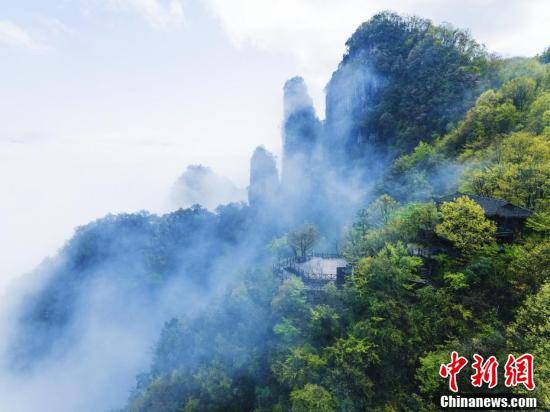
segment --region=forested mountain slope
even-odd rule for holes
[[[353,119],[368,130],[382,118],[381,110],[392,115],[386,147],[398,147],[407,152],[393,161],[375,187],[378,196],[357,214],[356,222],[347,231],[344,253],[355,269],[341,290],[329,283],[323,293],[312,296],[297,277],[279,285],[268,269],[249,269],[223,297],[195,319],[182,316],[167,323],[156,347],[150,372],[140,376],[126,411],[260,410],[329,411],[398,410],[438,410],[439,395],[445,392],[447,382],[438,376],[439,367],[454,350],[469,358],[475,353],[505,359],[508,353],[533,353],[536,359],[534,396],[548,406],[550,302],[549,287],[549,229],[550,128],[549,71],[542,58],[485,61],[477,46],[461,32],[433,27],[418,19],[405,21],[397,16],[384,14],[363,25],[348,42],[349,51],[339,70],[352,61],[364,60],[368,66],[383,67],[405,82],[406,71],[424,67],[429,97],[407,88],[400,94],[390,77],[383,96],[374,107],[362,100],[364,113]],[[535,212],[510,240],[497,238],[498,224],[488,218],[481,206],[470,198],[459,196],[453,201],[436,205],[431,199],[453,192],[457,189],[476,195],[501,198]],[[435,44],[457,57],[446,41],[453,32],[459,48],[472,52],[469,59],[433,61],[433,52],[422,53]],[[476,97],[474,93],[464,96],[464,85],[472,81],[478,88],[484,82],[498,86]],[[418,95],[426,118],[406,108]],[[463,376],[459,382],[461,393],[480,392]],[[360,48],[377,36],[392,47]],[[457,74],[445,77],[444,91],[432,69]],[[473,71],[461,69],[457,61],[481,64]],[[495,71],[490,77],[480,75],[491,66]],[[499,387],[500,392],[520,389]],[[347,142],[342,135],[336,141]]]
[[[466,31],[384,11],[360,26],[347,42],[347,52],[328,84],[325,120],[316,115],[303,78],[291,78],[284,87],[283,152],[281,179],[273,155],[259,147],[252,157],[248,204],[228,204],[210,212],[198,206],[160,216],[144,213],[108,216],[79,229],[55,259],[34,273],[43,282],[21,301],[7,358],[13,371],[23,377],[55,365],[85,365],[91,384],[102,380],[105,393],[127,389],[141,369],[124,410],[149,412],[192,411],[292,411],[434,410],[446,383],[437,373],[453,349],[470,358],[473,353],[501,358],[508,353],[533,353],[537,359],[535,397],[548,403],[549,286],[550,78],[547,51],[535,58],[502,59],[488,54]],[[302,254],[292,240],[306,234],[320,251],[342,253],[354,268],[341,288],[330,282],[314,296],[297,276],[281,283],[270,270],[277,259]],[[452,202],[437,202],[438,198],[458,191],[506,200],[513,207],[529,209],[529,218],[515,226],[506,239],[498,237],[501,225],[470,197],[456,196]],[[464,378],[459,383],[464,392],[475,391]],[[154,342],[152,354],[146,350]]]

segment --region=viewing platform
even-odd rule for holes
[[[303,282],[306,289],[311,290],[321,290],[328,282],[335,282],[337,287],[342,287],[345,281],[345,277],[351,274],[351,267],[347,261],[339,254],[320,253],[313,253],[303,257],[293,257],[282,260],[273,265],[273,272],[279,277],[282,282],[294,276],[299,277]]]

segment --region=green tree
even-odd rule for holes
[[[509,98],[505,98],[500,91],[488,90],[479,96],[474,107],[467,112],[466,116],[453,131],[449,133],[438,142],[438,146],[449,154],[454,155],[462,154],[461,158],[466,159],[478,150],[485,148],[493,142],[495,137],[500,134],[506,134],[511,132],[517,124],[520,117],[517,109]]]
[[[308,345],[303,345],[291,349],[287,357],[280,361],[275,361],[272,365],[272,370],[279,382],[291,388],[295,389],[300,388],[309,382],[318,382],[325,371],[327,361],[318,355],[312,347]]]
[[[374,392],[374,383],[371,376],[372,372],[378,367],[380,361],[375,345],[366,338],[354,337],[353,330],[351,335],[345,338],[339,338],[332,346],[325,348],[325,355],[328,360],[328,366],[327,381],[335,394],[337,394],[341,403],[351,403],[355,406],[354,410],[365,410],[367,405],[371,403]]]
[[[300,256],[305,257],[307,254],[320,239],[320,234],[317,229],[313,225],[309,224],[305,224],[305,225],[288,233],[287,236],[288,243],[294,252],[295,256]]]
[[[388,219],[386,224],[379,227],[375,227],[370,224],[365,225],[360,223],[354,224],[348,236],[348,241],[343,250],[344,255],[351,263],[356,263],[362,258],[368,256],[374,256],[385,247],[387,243],[394,243],[400,241],[407,243],[425,244],[430,238],[435,226],[439,220],[438,213],[433,203],[412,203],[393,210]]]
[[[415,272],[422,262],[419,258],[410,256],[402,242],[395,245],[387,244],[375,257],[366,257],[359,262],[353,276],[353,281],[358,291],[365,296],[369,296],[373,293],[381,293],[397,298],[402,297],[411,290],[412,285],[418,278]]]
[[[444,203],[440,206],[441,218],[441,222],[434,228],[437,235],[450,241],[463,255],[468,256],[482,249],[484,246],[494,242],[494,236],[496,232],[496,227],[495,223],[489,220],[484,216],[484,212],[480,205],[466,196],[462,196],[453,201]]]
[[[312,384],[307,384],[301,389],[292,391],[290,395],[292,406],[292,412],[331,412],[336,410],[334,401],[332,395],[326,389],[321,386]]]
[[[523,111],[531,104],[535,97],[537,84],[534,79],[527,77],[520,77],[513,79],[502,86],[501,93],[505,99],[510,99],[514,105],[519,111]]]
[[[367,209],[369,214],[370,220],[374,226],[381,226],[387,224],[391,217],[392,213],[396,210],[398,206],[398,202],[390,196],[386,194],[383,194],[372,202]]]
[[[540,232],[545,234],[550,232],[550,212],[540,212],[534,214],[527,219],[526,226],[537,232]]]
[[[530,353],[534,355],[535,359],[535,366],[534,370],[537,396],[543,405],[550,405],[550,291],[550,283],[546,282],[542,287],[539,292],[528,297],[522,306],[517,312],[516,320],[508,327],[507,331],[509,338],[509,346],[520,353]]]
[[[525,132],[518,132],[508,136],[477,155],[481,162],[474,165],[471,169],[467,170],[462,178],[461,189],[467,192],[471,191],[478,195],[505,199],[514,204],[539,211],[547,210],[550,206],[548,202],[548,193],[550,193],[550,140],[544,136],[534,136]]]
[[[270,251],[277,259],[281,259],[291,254],[293,250],[290,248],[287,236],[283,236],[278,238],[274,238],[267,246]]]
[[[416,372],[416,376],[415,376],[419,383],[419,387],[421,392],[429,396],[433,399],[445,390],[447,386],[445,380],[441,379],[438,372],[441,364],[448,362],[450,350],[442,350],[435,352],[431,352],[425,355],[420,358],[420,364]]]
[[[322,346],[326,346],[340,334],[340,317],[336,310],[330,306],[325,304],[320,304],[311,309],[310,313],[309,332],[312,340]]]
[[[531,106],[528,114],[527,121],[528,126],[529,130],[536,134],[541,134],[546,130],[550,130],[550,92],[547,91],[538,96]],[[546,132],[547,136],[550,133]]]

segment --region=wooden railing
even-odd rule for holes
[[[342,259],[343,257],[342,255],[334,253],[319,253],[315,252],[305,255],[307,256],[295,256],[286,258],[279,261],[272,266],[274,270],[279,267],[288,267],[293,265],[298,264],[304,263],[312,258],[335,259]]]
[[[343,283],[343,279],[339,279],[338,275],[333,273],[330,274],[307,272],[298,265],[304,263],[313,258],[332,259],[343,259],[342,255],[331,253],[311,253],[305,256],[284,258],[273,265],[273,272],[280,276],[282,281],[287,280],[292,275],[300,277],[306,286],[309,285],[321,285],[331,281]]]

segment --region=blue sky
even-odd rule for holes
[[[357,25],[382,8],[431,18],[438,23],[446,21],[467,29],[490,50],[505,55],[532,55],[544,49],[550,33],[544,18],[550,15],[550,2],[541,0],[417,1],[231,0],[0,0],[0,196],[0,244],[5,256],[0,262],[0,285],[31,269],[43,258],[54,253],[71,234],[74,227],[111,212],[150,210],[158,212],[169,210],[166,201],[170,186],[189,163],[204,163],[243,186],[247,185],[248,159],[254,147],[261,144],[279,154],[282,86],[286,79],[299,73],[305,77],[319,111],[323,110],[323,88],[344,52],[344,43]]]

